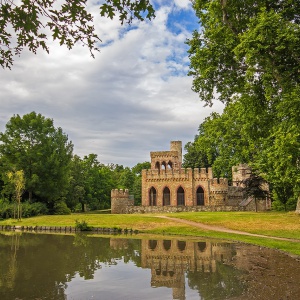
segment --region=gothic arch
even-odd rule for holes
[[[163,248],[167,251],[171,249],[171,243],[172,245],[171,240],[163,240]]]
[[[160,169],[160,163],[157,161],[155,164],[155,169],[161,170]]]
[[[167,169],[167,165],[165,161],[164,160],[161,164],[161,168],[162,170],[166,170]]]
[[[184,206],[185,204],[185,194],[184,189],[180,186],[177,190],[177,206]]]
[[[149,206],[156,206],[157,204],[157,193],[156,189],[152,186],[149,191]]]
[[[171,170],[172,168],[173,170],[173,163],[170,161],[169,160],[167,167],[167,168]]]
[[[149,239],[148,244],[149,249],[154,250],[156,249],[157,245],[157,240],[150,240]]]
[[[170,198],[171,200],[170,193],[170,189],[167,187],[166,186],[163,190],[163,206],[167,206],[170,205]]]
[[[200,185],[197,189],[196,194],[196,201],[197,201],[196,205],[199,206],[203,206],[204,204],[204,190]]]
[[[186,249],[186,242],[184,241],[178,241],[177,244],[178,249],[181,253],[182,252]]]
[[[200,252],[204,252],[205,251],[207,246],[206,243],[207,242],[198,242],[197,245],[198,245],[198,249]]]

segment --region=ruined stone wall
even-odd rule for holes
[[[233,166],[232,169],[232,185],[235,186],[243,186],[242,181],[250,177],[251,172],[251,168],[246,164],[240,164],[237,166]]]
[[[115,189],[111,191],[111,213],[114,214],[122,214],[127,213],[128,208],[134,205],[134,200],[130,199],[129,197],[129,193],[128,189],[123,190],[123,189],[117,190],[119,189]]]
[[[228,201],[228,180],[224,178],[221,178],[219,179],[214,178],[210,180],[210,191],[209,195],[210,199],[209,201],[210,205],[219,206],[226,205]]]

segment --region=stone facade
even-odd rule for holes
[[[128,189],[123,190],[123,189],[117,190],[119,189],[115,189],[111,191],[111,213],[116,214],[122,214],[127,213],[128,208],[134,205],[134,200],[130,198]]]
[[[127,194],[121,195],[114,190],[112,192],[112,213],[119,211],[119,213],[139,213],[162,212],[195,211],[234,211],[255,210],[255,204],[252,198],[244,198],[242,186],[242,181],[249,177],[251,173],[250,168],[244,164],[232,167],[233,186],[229,186],[227,178],[214,178],[212,168],[190,169],[192,168],[182,168],[182,141],[171,141],[169,151],[162,151],[150,152],[151,162],[151,169],[142,171],[142,206],[136,206],[130,204],[127,208],[125,198],[130,196]],[[266,210],[270,209],[270,200],[267,199],[258,201],[258,210]],[[120,204],[117,204],[119,200]]]

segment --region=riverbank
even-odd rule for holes
[[[11,219],[0,221],[0,225],[23,226],[75,227],[76,220],[80,222],[84,221],[90,226],[97,228],[107,228],[124,231],[137,232],[151,234],[173,235],[201,237],[210,237],[249,243],[276,249],[296,255],[300,256],[300,215],[293,213],[269,212],[260,213],[248,212],[201,212],[199,213],[182,213],[158,215],[151,214],[131,215],[94,214],[90,213],[86,214],[75,214],[63,216],[42,216],[25,219],[18,221]],[[183,223],[175,219],[187,220],[195,223]],[[206,225],[212,227],[206,227],[196,226],[197,223]],[[245,232],[243,234],[239,234],[233,231]],[[163,215],[172,218],[162,218]],[[222,227],[222,231],[217,229]]]

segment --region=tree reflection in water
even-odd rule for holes
[[[112,238],[99,237],[85,234],[67,235],[21,233],[9,232],[0,232],[0,299],[4,300],[19,299],[53,299],[57,300],[68,299],[120,299],[153,299],[159,297],[166,299],[200,299],[204,300],[217,299],[269,299],[273,293],[279,299],[296,299],[300,292],[298,281],[300,277],[300,262],[277,252],[248,245],[213,242],[209,240],[195,241],[169,239],[163,240],[149,240],[129,239],[119,236]]]

